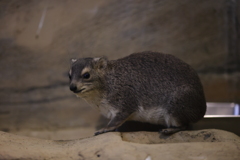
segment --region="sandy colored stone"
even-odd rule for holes
[[[148,158],[152,160],[160,159],[189,159],[226,160],[237,160],[240,156],[240,138],[232,133],[220,130],[201,130],[197,131],[187,131],[179,132],[171,136],[159,138],[159,133],[142,132],[126,133],[112,132],[93,137],[69,141],[60,141],[44,140],[20,136],[2,132],[0,132],[0,159],[55,159],[59,160],[64,159],[64,160],[69,159],[86,160],[93,159],[112,159],[116,160],[121,159],[128,160],[144,160]]]
[[[93,125],[92,127],[88,127],[72,128],[68,128],[59,130],[55,130],[53,131],[45,129],[46,130],[21,130],[13,132],[10,132],[17,135],[31,137],[48,140],[69,140],[85,138],[90,136],[94,135],[95,129]]]

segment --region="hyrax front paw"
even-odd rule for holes
[[[112,128],[103,128],[97,131],[96,131],[94,135],[96,136],[100,134],[102,134],[108,132],[115,131],[116,128],[114,127],[110,127]]]
[[[186,126],[181,126],[183,127],[173,127],[160,130],[160,133],[165,134],[163,135],[168,135],[173,134],[179,131],[185,130],[186,128]]]
[[[160,134],[161,133],[165,135],[168,135],[176,132],[173,132],[171,128],[166,128],[168,129],[164,129],[160,130]]]

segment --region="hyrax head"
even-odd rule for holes
[[[88,93],[97,89],[101,89],[103,86],[102,79],[104,72],[105,67],[106,69],[107,63],[107,59],[103,57],[101,58],[89,58],[73,59],[71,60],[72,62],[71,68],[69,72],[70,86],[69,86],[71,91],[72,91],[76,94],[81,97],[82,96],[86,93]]]

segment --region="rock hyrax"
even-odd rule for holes
[[[187,128],[188,124],[196,122],[204,116],[206,109],[206,103],[203,88],[197,73],[186,63],[170,54],[165,54],[154,52],[144,52],[140,53],[135,53],[123,58],[115,60],[108,60],[104,57],[98,58],[90,58],[72,59],[72,65],[69,72],[70,84],[70,90],[72,91],[78,96],[84,99],[90,104],[97,108],[102,114],[110,120],[107,127],[95,132],[95,135],[115,130],[127,120],[131,120],[151,123],[166,126],[166,129],[160,130],[163,134],[170,134]]]

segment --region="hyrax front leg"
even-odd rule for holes
[[[107,126],[107,127],[101,129],[95,132],[94,136],[95,134],[95,136],[103,133],[110,132],[115,130],[125,122],[130,116],[130,114],[124,113],[117,113],[115,117],[112,117]]]

